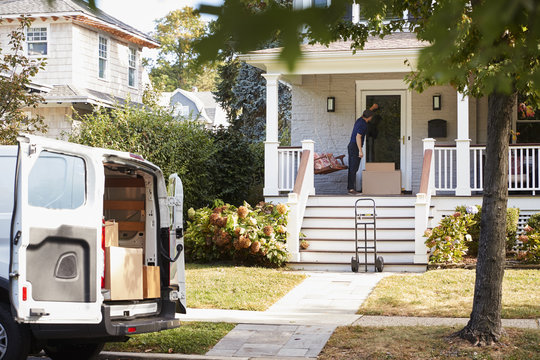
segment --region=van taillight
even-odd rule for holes
[[[103,218],[102,223],[102,230],[101,247],[103,255],[103,268],[101,276],[101,288],[104,289],[105,287],[105,271],[106,261],[105,242],[105,221]]]
[[[27,301],[27,287],[25,286],[23,287],[22,288],[22,299],[23,301]]]

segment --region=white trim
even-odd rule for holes
[[[356,80],[356,118],[360,117],[365,107],[364,101],[365,95],[373,93],[391,95],[393,94],[402,96],[401,113],[402,114],[400,135],[405,138],[405,144],[401,146],[401,155],[402,187],[408,191],[412,190],[412,100],[412,94],[407,85],[403,80]]]

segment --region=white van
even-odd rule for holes
[[[157,166],[133,154],[84,146],[30,135],[20,135],[18,146],[0,146],[0,360],[26,359],[26,355],[44,349],[52,359],[91,359],[96,357],[105,342],[126,340],[129,335],[179,327],[176,312],[186,313],[182,226],[182,209],[183,195],[181,182],[176,174],[170,176],[168,193],[162,172]],[[154,295],[111,301],[111,289],[105,288],[106,265],[116,259],[106,259],[105,221],[114,218],[118,228],[118,247],[142,254],[134,264],[128,264],[108,276],[122,276],[128,279],[143,276],[133,270],[152,266],[157,278]]]

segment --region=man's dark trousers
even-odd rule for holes
[[[348,172],[348,190],[356,190],[356,174],[359,168],[361,159],[359,157],[359,150],[356,143],[349,143],[348,148],[349,165]]]

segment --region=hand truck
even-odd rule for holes
[[[353,272],[358,272],[359,268],[359,251],[364,251],[364,258],[365,272],[368,272],[368,250],[373,250],[374,254],[374,263],[376,272],[382,272],[384,267],[384,261],[382,256],[377,256],[376,239],[376,209],[375,200],[371,198],[361,198],[355,201],[355,255],[351,259],[351,268]],[[358,228],[362,226],[364,227],[364,246],[358,246]],[[368,226],[373,226],[373,246],[369,247],[367,245],[368,242],[367,233]],[[360,212],[360,207],[367,208],[366,212]],[[362,204],[370,203],[368,205],[361,206]],[[369,207],[372,207],[371,212],[369,212]]]

